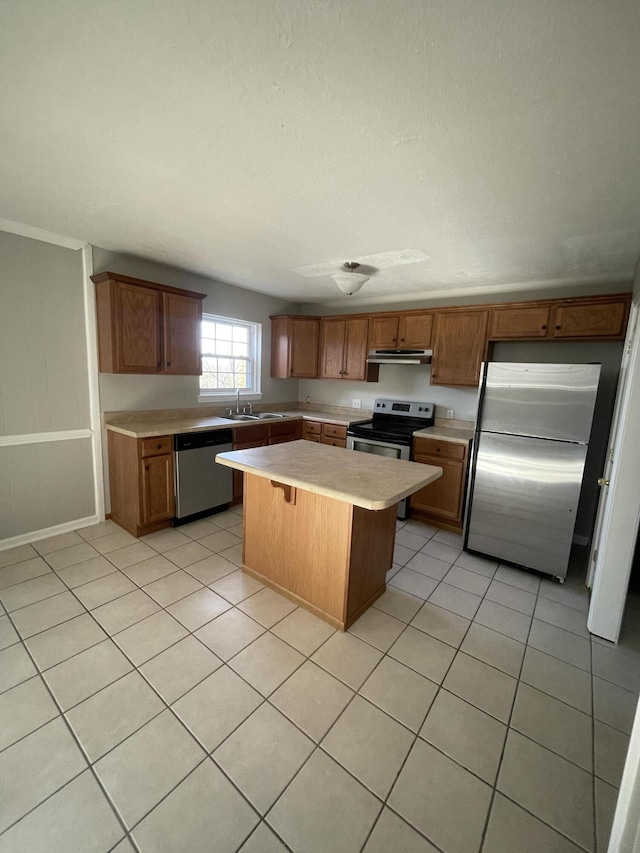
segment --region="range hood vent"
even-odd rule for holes
[[[433,352],[431,349],[376,349],[368,351],[367,363],[372,364],[431,364]]]

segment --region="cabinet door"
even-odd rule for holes
[[[443,476],[412,495],[410,499],[411,507],[458,524],[461,520],[463,496],[464,476],[464,465],[462,461],[420,455],[415,457],[416,462],[437,466],[443,469]]]
[[[398,316],[378,316],[374,315],[369,318],[369,338],[368,345],[370,349],[381,348],[395,348],[398,344]]]
[[[628,302],[620,300],[607,303],[600,302],[591,304],[573,305],[561,305],[556,308],[553,323],[552,338],[623,338],[625,332],[628,308]]]
[[[366,376],[366,369],[368,322],[367,318],[359,318],[346,320],[345,351],[343,379],[351,380],[364,380]]]
[[[162,292],[122,282],[117,282],[114,286],[115,313],[114,324],[116,359],[116,373],[161,373],[162,367],[161,321]]]
[[[321,378],[338,379],[343,378],[344,364],[345,331],[346,325],[345,320],[323,320],[321,328]]]
[[[174,492],[173,459],[172,453],[141,460],[142,524],[148,524],[170,518],[174,515]]]
[[[318,378],[318,355],[319,321],[310,319],[293,319],[292,324],[292,338],[290,346],[290,365],[289,376],[299,378]]]
[[[401,315],[399,327],[399,343],[401,347],[420,348],[431,347],[432,336],[433,314],[415,314],[413,315]]]
[[[529,307],[494,309],[491,313],[489,339],[544,338],[548,336],[550,305]]]
[[[488,311],[453,312],[447,313],[438,313],[436,319],[436,328],[431,376],[431,384],[448,385],[477,386],[479,382],[480,366],[485,354]]]
[[[163,292],[164,363],[164,373],[180,375],[200,375],[202,371],[201,362],[201,328],[202,306],[201,300],[170,293]]]

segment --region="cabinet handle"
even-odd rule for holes
[[[159,361],[157,361],[156,365],[158,368],[161,367],[161,362]]]
[[[547,325],[545,324],[544,323],[541,327],[542,330],[546,330],[547,329]]]
[[[145,465],[145,470],[148,471],[149,471],[149,466],[147,465]]]
[[[158,444],[157,447],[157,449],[162,449],[162,444]]]
[[[401,342],[404,342],[405,340],[405,339],[403,336],[401,339]]]
[[[167,364],[167,366],[171,366],[171,361],[168,361]]]
[[[559,330],[561,329],[561,325],[556,325],[555,328],[555,330]]]

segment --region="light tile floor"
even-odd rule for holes
[[[240,509],[136,541],[111,522],[0,553],[0,853],[27,851],[186,851],[423,853],[604,852],[640,686],[640,605],[631,597],[619,647],[590,637],[586,630],[587,593],[575,571],[563,585],[462,552],[460,537],[413,521],[398,524],[396,559],[385,595],[344,635],[240,572]]]

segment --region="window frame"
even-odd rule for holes
[[[202,354],[203,326],[204,322],[215,322],[244,327],[249,330],[249,354],[248,358],[252,365],[253,382],[251,387],[246,389],[241,388],[241,399],[248,401],[262,399],[261,385],[262,325],[256,322],[225,316],[212,314],[203,312],[200,330],[200,349]],[[236,400],[237,389],[227,388],[220,389],[202,388],[201,383],[204,372],[199,376],[199,389],[198,402],[226,402]]]

